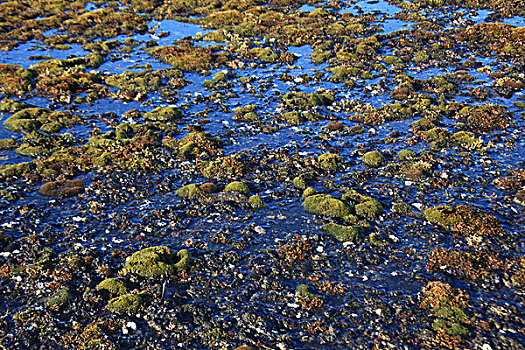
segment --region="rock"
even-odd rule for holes
[[[521,206],[525,206],[525,190],[522,190],[517,192],[513,200],[514,200],[515,203],[521,205]]]
[[[84,192],[85,186],[85,181],[78,179],[74,180],[61,180],[47,183],[41,186],[39,190],[40,193],[45,196],[64,198],[68,197],[72,197]]]
[[[199,186],[199,187],[203,192],[208,193],[216,193],[217,191],[217,186],[213,183],[205,183]]]

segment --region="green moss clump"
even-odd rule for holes
[[[8,150],[17,148],[19,145],[17,141],[13,139],[0,139],[0,150]]]
[[[227,60],[227,54],[218,52],[215,52],[223,48],[194,46],[194,42],[187,40],[179,40],[176,46],[164,46],[152,48],[147,51],[149,54],[165,63],[172,65],[173,67],[182,71],[195,72],[200,72],[212,69],[224,64]]]
[[[126,263],[124,268],[125,272],[130,272],[144,277],[161,276],[171,276],[188,268],[192,258],[187,250],[180,250],[177,254],[170,248],[166,246],[156,246],[154,247],[146,248],[134,253]]]
[[[371,218],[375,217],[383,213],[383,208],[381,204],[376,200],[374,199],[370,199],[356,205],[355,206],[355,213],[360,216]]]
[[[215,72],[213,79],[214,82],[225,82],[227,79],[227,73],[223,72],[225,71],[220,71],[216,73]]]
[[[196,199],[202,197],[206,194],[205,193],[197,184],[191,184],[184,186],[175,192],[177,193],[176,194],[182,198]]]
[[[388,65],[401,65],[403,64],[403,60],[399,57],[393,56],[386,56],[383,58],[383,62]]]
[[[70,292],[67,288],[65,288],[58,291],[52,295],[48,297],[45,301],[45,306],[53,310],[62,310],[66,308],[73,299],[73,297]]]
[[[415,54],[413,60],[416,63],[424,63],[428,62],[429,58],[429,55],[424,52],[419,52]]]
[[[233,120],[236,122],[256,122],[261,121],[259,117],[255,112],[257,108],[254,104],[249,104],[244,106],[236,108],[234,112]]]
[[[298,112],[287,112],[283,114],[281,114],[281,118],[287,123],[291,125],[297,126],[301,125],[305,122],[304,121],[308,119],[309,118],[302,113]]]
[[[364,154],[361,159],[364,164],[369,167],[374,168],[378,168],[383,164],[384,160],[385,160],[383,155],[378,151],[372,151]]]
[[[465,131],[460,131],[451,135],[451,139],[458,144],[463,147],[472,150],[481,148],[483,144],[483,142],[481,138],[476,138],[474,133]]]
[[[182,113],[180,109],[176,107],[157,107],[152,111],[145,113],[143,116],[144,119],[150,121],[160,121],[164,122],[173,121],[182,118]]]
[[[333,223],[329,223],[322,226],[321,229],[326,232],[331,236],[338,241],[342,243],[347,242],[353,242],[357,241],[360,230],[355,226],[346,226],[340,225]]]
[[[250,53],[254,55],[261,61],[267,63],[275,63],[279,58],[278,54],[273,51],[269,48],[255,48],[250,51]]]
[[[423,119],[418,120],[411,123],[410,126],[414,129],[420,131],[426,131],[435,128],[435,124],[431,121],[423,118]]]
[[[15,113],[24,109],[34,107],[36,106],[28,104],[27,103],[19,102],[15,100],[7,99],[0,103],[0,112],[1,112],[9,114]]]
[[[85,188],[85,181],[78,179],[74,180],[66,180],[51,182],[45,184],[40,187],[39,191],[42,195],[52,197],[57,197],[61,198],[72,197],[77,195],[83,192]]]
[[[293,110],[306,110],[313,107],[318,106],[327,106],[331,105],[334,101],[333,95],[326,93],[314,93],[308,94],[299,92],[297,93],[287,93],[283,96],[283,100],[286,106],[287,107]]]
[[[42,108],[28,108],[23,110],[16,113],[4,121],[4,125],[6,129],[15,132],[23,132],[32,131],[38,129],[43,123],[37,119],[48,112],[47,110]]]
[[[130,97],[135,98],[137,93],[145,94],[159,90],[161,85],[161,79],[159,75],[146,71],[140,72],[133,72],[127,71],[123,73],[106,77],[105,80],[106,84],[116,87],[120,90],[123,91],[131,92]]]
[[[5,64],[0,64],[0,94],[11,95],[20,95],[30,90],[32,83],[32,79],[35,73],[30,70],[25,69],[17,65]]]
[[[312,297],[312,295],[309,290],[309,288],[308,286],[304,284],[301,284],[297,286],[295,295],[298,297],[308,299]]]
[[[96,288],[97,291],[104,291],[111,295],[121,295],[126,294],[128,290],[124,282],[118,279],[114,278],[108,278],[99,283]]]
[[[398,213],[399,215],[404,216],[414,215],[412,208],[409,204],[402,202],[396,202],[398,203],[393,203],[392,208],[392,212]]]
[[[447,205],[439,205],[439,206],[428,208],[424,210],[423,214],[425,219],[430,222],[435,224],[448,225],[456,222],[456,220],[451,221],[451,215],[454,211],[453,208]],[[459,222],[459,218],[458,220],[457,222]]]
[[[225,188],[225,191],[228,192],[228,191],[240,193],[245,195],[249,195],[250,191],[249,187],[244,183],[239,181],[229,183]]]
[[[303,192],[302,198],[304,199],[310,196],[312,196],[316,194],[317,193],[315,189],[311,187],[307,187]]]
[[[326,170],[335,170],[339,169],[344,160],[342,157],[336,154],[331,153],[327,153],[327,154],[320,155],[317,160],[318,162],[319,167]]]
[[[417,157],[416,153],[411,150],[407,150],[405,149],[400,151],[399,151],[396,156],[400,161],[411,160]]]
[[[302,190],[305,190],[307,186],[307,184],[305,180],[300,176],[296,176],[292,181],[292,184],[294,188]]]
[[[34,164],[31,162],[25,162],[21,163],[15,164],[10,165],[0,166],[0,175],[8,178],[19,177],[30,171]]]
[[[112,299],[108,302],[107,309],[115,313],[120,314],[130,314],[128,315],[136,314],[138,310],[142,303],[142,299],[139,295],[133,294],[125,294],[118,297]]]
[[[265,206],[261,198],[258,194],[256,194],[249,197],[248,202],[251,206],[253,210],[259,210],[265,207]]]
[[[174,264],[175,270],[180,273],[181,272],[189,270],[191,266],[192,261],[192,257],[187,249],[182,249],[177,253],[177,257],[180,258],[178,262]]]
[[[349,206],[340,200],[330,195],[320,194],[312,195],[305,198],[303,203],[303,207],[305,211],[312,214],[321,215],[332,217],[338,217],[343,218],[351,214],[351,210]]]
[[[370,244],[377,247],[381,247],[386,245],[387,243],[382,239],[375,233],[371,233],[369,236],[369,240]]]

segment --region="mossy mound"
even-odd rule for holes
[[[297,297],[304,298],[311,298],[312,296],[309,286],[308,286],[304,284],[301,284],[297,286],[295,294]]]
[[[501,223],[497,217],[481,210],[475,209],[465,205],[460,205],[455,208],[445,205],[440,205],[433,207],[427,208],[423,213],[424,218],[429,222],[440,225],[451,231],[464,235],[491,236],[496,236],[505,234]]]
[[[414,151],[405,149],[399,151],[396,156],[400,161],[410,160],[415,159],[417,155],[416,154]]]
[[[304,210],[309,213],[318,215],[322,215],[332,217],[338,217],[343,218],[351,214],[351,210],[349,206],[342,201],[330,195],[322,194],[308,196],[304,199],[303,206]]]
[[[477,138],[474,133],[465,131],[460,131],[451,135],[451,140],[462,147],[472,150],[478,149],[482,147],[483,145],[483,141],[481,138]]]
[[[175,151],[180,155],[188,158],[197,156],[205,152],[211,155],[216,155],[225,142],[218,137],[213,137],[210,133],[206,132],[193,131],[181,139],[164,138],[161,143],[166,147]]]
[[[128,289],[123,281],[120,280],[115,278],[108,278],[99,283],[96,288],[97,291],[102,291],[110,295],[117,295],[119,296],[127,293]]]
[[[355,211],[356,215],[362,216],[368,218],[372,218],[377,216],[383,213],[383,208],[381,204],[376,200],[375,199],[371,199],[355,205]]]
[[[12,139],[0,139],[0,150],[7,150],[14,149],[18,147],[19,147],[19,143],[16,140]]]
[[[180,109],[176,107],[157,107],[152,111],[145,113],[143,116],[144,119],[150,121],[159,121],[164,122],[173,121],[182,118],[182,113]]]
[[[317,106],[326,106],[331,105],[334,101],[333,95],[326,93],[314,93],[308,94],[299,92],[297,93],[286,93],[283,97],[283,99],[285,106],[293,110],[305,110]]]
[[[249,187],[243,182],[237,181],[229,183],[225,188],[225,191],[228,192],[228,191],[240,193],[245,195],[249,195],[250,191]]]
[[[257,57],[257,59],[265,63],[274,63],[279,59],[279,55],[273,51],[269,48],[254,48],[250,50],[251,54]]]
[[[38,119],[47,113],[47,110],[43,108],[28,108],[23,110],[16,113],[4,121],[4,125],[6,129],[15,132],[23,132],[32,131],[38,129],[43,123]]]
[[[129,260],[125,263],[124,271],[133,273],[143,277],[162,276],[172,276],[187,269],[189,267],[191,259],[189,252],[186,250],[181,250],[177,253],[167,246],[157,246],[143,249],[133,254]]]
[[[73,299],[73,297],[69,290],[65,288],[58,291],[47,298],[46,297],[45,303],[46,307],[47,307],[53,310],[62,310],[66,308],[70,303]]]
[[[305,190],[307,186],[307,184],[305,180],[300,176],[296,176],[292,181],[292,184],[294,188],[301,190]]]
[[[19,101],[8,99],[4,99],[0,104],[0,112],[6,113],[8,114],[12,114],[27,108],[33,108],[36,106],[22,102],[17,102]]]
[[[248,202],[251,206],[253,210],[259,210],[264,208],[265,206],[261,198],[257,193],[256,195],[249,196]]]
[[[46,183],[40,187],[39,191],[42,195],[52,197],[57,197],[61,198],[72,197],[84,192],[85,186],[85,181],[78,179],[75,180],[64,180]]]
[[[260,121],[260,120],[259,116],[255,113],[258,107],[252,104],[247,104],[247,105],[240,107],[235,108],[234,113],[233,120],[236,122],[256,122]]]
[[[378,151],[371,151],[364,154],[361,159],[363,163],[367,166],[371,168],[378,168],[383,164],[384,160],[385,160],[383,155]]]
[[[338,241],[342,243],[349,242],[353,242],[357,241],[360,230],[355,226],[346,226],[340,225],[333,223],[329,223],[322,226],[321,229],[326,232],[331,236]]]
[[[33,76],[34,76],[34,72],[23,68],[17,65],[5,64],[0,64],[0,94],[11,95],[19,95],[30,90]]]
[[[204,196],[205,192],[196,184],[191,184],[184,186],[175,192],[177,193],[176,194],[182,198],[196,199]]]
[[[425,219],[430,222],[435,224],[448,225],[452,225],[457,223],[461,220],[453,215],[454,211],[452,207],[447,205],[441,205],[425,209],[423,214]]]
[[[304,199],[308,197],[316,194],[317,193],[315,189],[311,187],[307,187],[303,192],[302,197]]]
[[[320,155],[317,160],[318,162],[319,167],[326,170],[336,170],[340,168],[342,163],[344,163],[344,159],[340,156],[336,154],[331,153],[327,153],[327,154]]]
[[[39,129],[47,133],[54,133],[60,131],[61,127],[77,124],[81,122],[80,118],[67,111],[52,111],[42,108],[26,108],[19,111],[4,121],[4,125],[6,129],[15,132],[30,132]]]
[[[181,40],[176,43],[178,45],[157,47],[148,50],[149,54],[163,62],[171,65],[175,68],[183,71],[194,72],[199,72],[219,67],[225,63],[227,59],[227,54],[218,52],[219,53],[214,52],[224,49],[221,47],[217,48],[213,47],[208,47],[194,46],[193,42]]]
[[[112,299],[108,302],[107,309],[115,313],[120,314],[127,314],[129,315],[136,314],[142,304],[142,300],[141,296],[134,294],[125,294],[118,297]]]
[[[162,82],[160,75],[148,71],[140,72],[133,72],[127,71],[123,73],[110,76],[105,78],[106,84],[116,87],[123,92],[127,92],[127,94],[121,94],[121,96],[129,96],[129,99],[143,99],[138,97],[141,93],[145,98],[145,94],[159,90]]]
[[[342,197],[343,202],[355,206],[355,213],[360,216],[363,216],[367,218],[372,218],[377,216],[383,213],[383,208],[381,204],[376,200],[369,196],[363,195],[352,189],[346,189]]]

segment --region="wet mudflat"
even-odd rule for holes
[[[0,342],[5,349],[354,349],[522,349],[525,342],[525,208],[525,50],[524,3],[520,1],[366,1],[224,0],[65,1],[3,1],[0,6]]]

